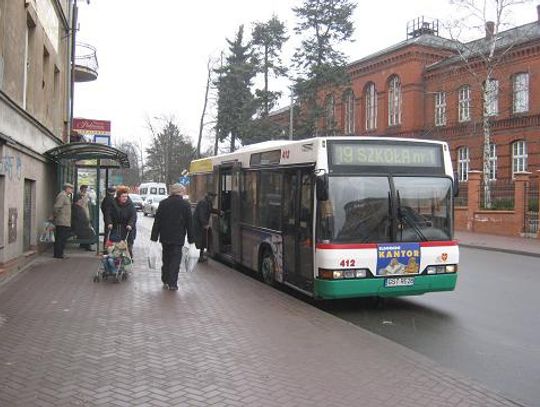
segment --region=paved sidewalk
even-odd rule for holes
[[[162,290],[158,271],[148,271],[143,261],[137,262],[135,272],[128,281],[119,284],[91,282],[98,260],[88,254],[82,254],[63,260],[41,257],[27,270],[0,288],[0,406],[348,406],[517,406],[496,392],[442,367],[414,352],[330,315],[281,291],[266,286],[252,278],[214,262],[198,266],[196,272],[180,275],[180,292]]]
[[[513,254],[527,255],[531,256],[540,257],[540,239],[513,237],[501,236],[461,231],[455,231],[455,238],[458,242],[460,246],[481,249],[498,251]]]

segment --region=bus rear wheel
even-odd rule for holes
[[[263,282],[269,285],[274,285],[275,283],[274,272],[275,274],[275,260],[271,250],[267,249],[263,252],[260,268],[260,274],[262,278]]]

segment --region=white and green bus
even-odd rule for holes
[[[383,297],[421,294],[434,291],[449,291],[455,289],[459,256],[458,246],[453,237],[453,200],[457,191],[448,146],[443,142],[413,139],[348,136],[287,141],[270,141],[245,147],[235,152],[197,160],[191,163],[191,201],[196,202],[210,191],[216,194],[211,222],[211,256],[234,265],[240,265],[259,272],[264,282],[285,284],[317,299],[332,299],[371,296]]]

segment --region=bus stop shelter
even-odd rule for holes
[[[127,154],[113,147],[104,144],[94,143],[75,142],[61,145],[47,151],[46,155],[57,164],[57,179],[59,186],[67,182],[74,184],[74,194],[79,190],[78,179],[78,173],[79,169],[92,170],[96,170],[95,185],[88,185],[93,188],[96,193],[95,205],[93,205],[90,212],[91,224],[96,232],[94,238],[89,240],[73,239],[68,240],[68,243],[83,243],[96,244],[96,250],[99,254],[99,227],[101,223],[99,205],[101,201],[101,196],[105,191],[109,185],[109,169],[116,168],[129,168],[130,164]],[[104,177],[102,177],[102,171],[104,171]],[[104,178],[104,186],[101,185]]]

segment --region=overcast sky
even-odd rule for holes
[[[291,38],[284,48],[284,61],[288,61],[298,42],[294,37],[293,28],[296,22],[292,7],[300,5],[301,0],[201,0],[187,3],[179,0],[91,0],[89,5],[84,1],[78,1],[80,28],[77,40],[96,46],[99,64],[99,78],[93,82],[75,84],[75,116],[112,121],[112,142],[122,140],[141,141],[147,145],[151,136],[146,124],[149,119],[157,129],[163,124],[159,117],[174,117],[182,132],[196,142],[203,103],[207,71],[207,62],[210,57],[217,59],[221,51],[227,49],[226,38],[233,39],[240,24],[244,24],[248,32],[253,22],[265,22],[274,14],[285,23]],[[446,21],[457,11],[447,0],[359,0],[353,19],[355,26],[354,42],[343,47],[351,62],[406,39],[406,23],[422,15]],[[536,1],[514,11],[513,20],[517,25],[536,20]],[[282,81],[278,84],[269,83],[273,90],[286,90],[287,83]],[[289,99],[283,98],[279,107],[287,106]],[[209,111],[207,121],[212,120],[213,114]],[[205,133],[209,133],[211,125]]]

